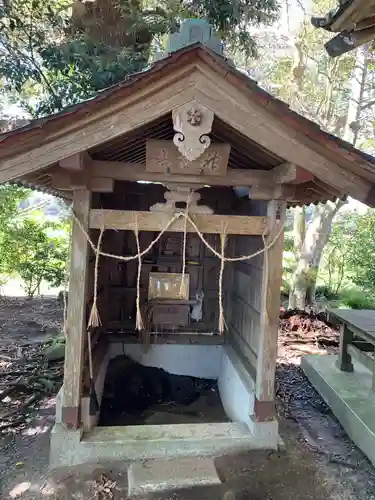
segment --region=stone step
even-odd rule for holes
[[[199,486],[213,486],[221,484],[213,459],[209,458],[185,457],[186,458],[168,459],[158,459],[132,463],[128,469],[128,496],[140,495],[155,492],[174,490]]]
[[[112,427],[96,427],[92,431],[83,434],[80,444],[81,452],[90,456],[91,459],[111,460],[118,459],[137,460],[184,456],[212,456],[239,450],[264,449],[264,443],[250,434],[249,429],[243,424],[230,422],[228,423],[185,424]]]

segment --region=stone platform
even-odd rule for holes
[[[186,487],[220,485],[221,482],[212,458],[195,458],[165,459],[159,459],[132,463],[128,469],[128,496],[130,497],[151,492],[165,491],[186,488]]]
[[[158,425],[111,427],[96,427],[89,432],[67,430],[62,424],[55,424],[51,436],[51,453],[50,464],[52,469],[63,466],[72,466],[84,463],[99,463],[115,460],[119,460],[128,462],[161,458],[171,458],[217,456],[227,453],[263,449],[276,449],[278,445],[278,438],[274,441],[273,423],[259,423],[254,426],[253,434],[245,424],[229,422],[223,423]],[[267,431],[270,424],[272,433]]]
[[[354,373],[346,373],[339,370],[336,366],[337,356],[308,355],[302,358],[301,367],[313,385],[329,406],[349,436],[375,466],[375,393],[372,389],[372,373],[361,364],[354,361]]]

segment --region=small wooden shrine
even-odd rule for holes
[[[93,99],[0,136],[0,182],[14,181],[62,197],[71,205],[73,216],[64,385],[57,399],[56,423],[52,438],[52,465],[79,463],[88,459],[135,458],[165,455],[221,453],[235,446],[250,448],[275,448],[278,443],[278,428],[275,410],[275,375],[282,267],[284,218],[287,205],[315,203],[349,195],[374,206],[375,160],[319,129],[317,125],[292,112],[286,104],[272,97],[223,57],[220,42],[205,21],[195,20],[184,23],[179,34],[172,36],[167,54],[144,71],[102,92]],[[109,361],[122,353],[144,365],[160,367],[167,372],[217,381],[220,398],[230,423],[118,427],[112,431],[97,425],[105,378]],[[93,387],[99,408],[91,408]]]

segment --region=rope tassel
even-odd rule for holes
[[[218,328],[221,335],[223,335],[225,328],[224,308],[223,305],[223,279],[225,263],[225,249],[227,238],[226,232],[227,228],[222,226],[222,230],[220,235],[221,247],[220,271],[219,278],[219,323]]]
[[[141,280],[142,260],[142,254],[140,248],[139,236],[138,223],[137,215],[135,212],[135,229],[134,231],[136,240],[137,250],[138,263],[137,282],[136,310],[136,331],[142,331],[144,327],[141,311],[140,304],[140,284]]]
[[[104,227],[102,227],[99,237],[95,253],[95,258],[94,281],[94,291],[93,302],[89,318],[88,324],[88,328],[92,327],[96,328],[102,325],[99,314],[97,306],[98,282],[99,263],[100,253],[101,244],[104,232]]]
[[[104,225],[100,232],[96,249],[95,256],[94,283],[94,291],[93,302],[89,318],[87,334],[89,366],[90,383],[89,392],[89,414],[94,417],[100,409],[98,399],[95,388],[92,353],[91,332],[92,328],[96,328],[102,325],[97,306],[98,284],[99,262],[101,245],[104,232]]]

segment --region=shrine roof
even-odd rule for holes
[[[144,161],[145,148],[144,143],[147,138],[172,139],[173,127],[168,113],[157,115],[141,127],[137,127],[122,135],[115,133],[105,140],[92,140],[87,148],[87,126],[106,113],[114,109],[127,99],[134,102],[153,86],[157,87],[162,78],[169,77],[176,81],[178,74],[186,75],[185,69],[201,65],[208,68],[238,91],[249,101],[266,112],[270,124],[274,121],[281,125],[299,141],[362,181],[369,184],[369,196],[363,200],[372,205],[375,201],[372,189],[375,184],[375,158],[355,148],[350,144],[322,130],[318,125],[295,112],[284,102],[276,98],[259,86],[256,81],[234,67],[231,61],[219,55],[200,43],[195,43],[174,52],[155,62],[143,71],[129,76],[122,81],[100,92],[92,98],[78,104],[70,106],[58,113],[31,121],[25,126],[0,135],[0,182],[14,181],[55,194],[62,195],[52,187],[49,170],[57,165],[56,156],[50,151],[48,155],[43,153],[43,146],[52,141],[62,141],[65,133],[67,140],[75,125],[79,123],[83,151],[87,151],[93,158],[117,161]],[[247,158],[247,168],[270,169],[284,162],[282,155],[265,148],[226,123],[223,117],[215,118],[212,134],[213,142],[230,142],[232,147],[230,167],[241,168]],[[33,155],[41,152],[40,163],[36,162]],[[28,154],[35,160],[28,165],[25,160]],[[216,92],[214,88],[206,90],[207,94]],[[69,145],[64,144],[64,152],[68,151]],[[62,151],[61,158],[69,156]],[[354,195],[348,190],[345,194]]]

